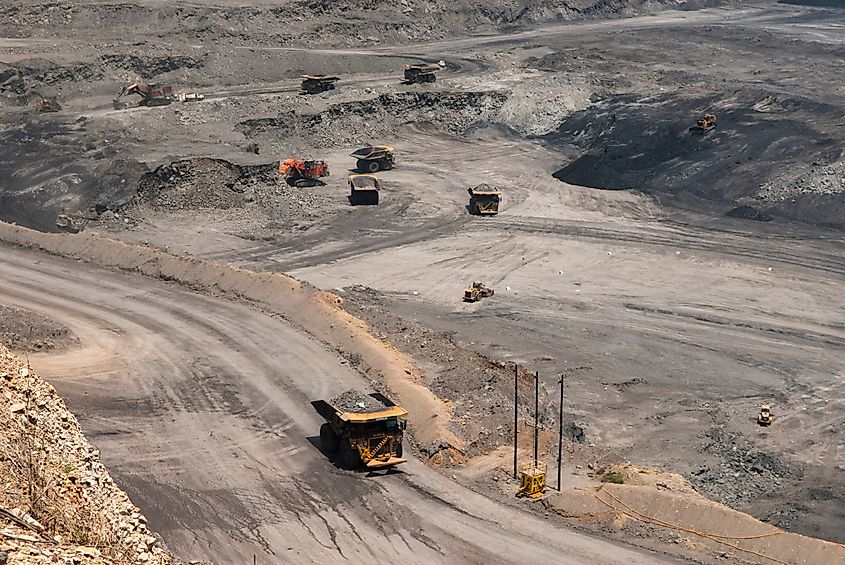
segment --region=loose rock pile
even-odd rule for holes
[[[173,560],[160,545],[157,537],[147,529],[146,519],[123,491],[117,487],[99,458],[99,452],[87,441],[79,425],[53,387],[36,376],[22,360],[0,345],[0,504],[0,555],[7,554],[8,565],[49,563],[80,564],[133,563],[156,565],[171,564]]]
[[[791,177],[785,176],[779,176],[774,178],[761,186],[756,198],[766,202],[777,202],[791,199],[797,196],[810,194],[829,195],[845,193],[845,161],[823,166],[814,164],[797,175]]]
[[[409,124],[431,123],[439,129],[455,135],[461,135],[474,126],[493,122],[498,111],[507,100],[507,93],[492,91],[474,92],[420,92],[386,93],[372,99],[347,102],[332,105],[320,112],[310,115],[300,114],[290,111],[271,118],[259,118],[244,120],[236,126],[248,138],[268,132],[278,134],[303,136],[313,146],[326,147],[346,146],[364,143],[369,139],[388,137],[394,134],[398,125]]]
[[[365,413],[377,412],[385,409],[385,406],[371,397],[358,391],[351,389],[331,399],[330,404],[340,409],[348,412]]]

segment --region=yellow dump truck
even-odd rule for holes
[[[501,200],[501,193],[498,189],[493,188],[486,184],[482,184],[467,190],[470,196],[469,207],[470,214],[477,215],[494,215],[498,214]]]
[[[348,391],[328,401],[322,400],[311,401],[312,406],[327,421],[320,427],[320,440],[323,451],[329,455],[339,454],[340,462],[344,468],[351,469],[365,468],[370,469],[387,468],[407,461],[402,458],[403,452],[402,442],[406,425],[407,411],[396,405],[385,396],[379,393],[363,394],[356,391]]]

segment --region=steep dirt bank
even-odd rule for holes
[[[74,416],[52,386],[43,381],[27,367],[27,363],[0,344],[0,452],[0,474],[3,478],[0,493],[0,523],[5,527],[0,534],[0,561],[12,565],[62,563],[106,564],[113,563],[142,563],[160,565],[172,563],[172,559],[160,545],[159,540],[146,526],[146,519],[114,482],[99,459],[99,451],[88,442]]]

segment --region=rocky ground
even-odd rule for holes
[[[25,361],[0,344],[0,451],[4,454],[0,458],[0,525],[0,558],[11,565],[60,563],[71,564],[141,563],[165,564],[173,562],[153,532],[148,529],[146,518],[113,481],[100,459],[98,451],[86,439],[76,419],[53,388],[28,368]]]

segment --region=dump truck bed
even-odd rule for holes
[[[353,424],[360,424],[404,417],[408,414],[406,410],[396,405],[386,397],[379,393],[373,393],[366,396],[375,400],[381,406],[377,409],[372,409],[369,411],[356,411],[356,409],[345,409],[341,407],[335,406],[324,400],[317,400],[311,402],[315,409],[327,422],[332,423],[336,421],[341,421]]]
[[[351,154],[351,157],[361,160],[370,160],[382,158],[393,152],[395,148],[388,146],[368,146],[357,150]]]

